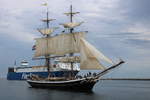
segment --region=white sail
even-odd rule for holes
[[[75,22],[71,22],[69,23],[59,24],[62,25],[65,27],[63,28],[74,28],[81,25],[83,22],[78,22],[80,23]]]
[[[58,30],[58,27],[53,27],[55,28],[51,28],[39,29],[38,30],[41,34],[46,35],[53,33],[57,28]]]
[[[93,56],[97,57],[98,60],[102,60],[107,62],[108,63],[113,64],[112,60],[107,57],[102,54],[104,53],[102,53],[95,48],[95,47],[85,40],[86,39],[81,38],[81,41],[93,52]]]
[[[110,63],[112,63],[112,61],[110,60],[101,53],[89,43],[85,40],[86,39],[81,38],[80,50],[81,56],[80,68],[83,69],[105,69],[105,68],[102,64],[101,65],[99,61],[101,60],[99,59],[102,59]]]
[[[68,53],[79,53],[80,51],[80,37],[84,38],[84,33],[86,32],[74,32],[76,33],[68,34],[63,34],[56,36],[48,38],[40,38],[36,39],[36,49],[35,54],[34,56],[36,57],[48,55],[50,54],[55,55],[64,55]]]

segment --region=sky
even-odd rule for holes
[[[116,62],[121,58],[127,62],[115,70],[114,70],[107,75],[107,77],[125,77],[138,78],[136,77],[143,78],[150,78],[150,21],[149,23],[150,17],[150,0],[71,0],[25,0],[0,0],[0,77],[6,76],[8,67],[13,67],[15,59],[17,61],[17,65],[20,65],[20,62],[25,59],[25,60],[29,61],[30,65],[34,65],[36,61],[32,61],[33,54],[32,47],[35,43],[34,38],[40,37],[40,33],[37,30],[37,28],[41,28],[46,26],[40,20],[45,17],[46,8],[41,5],[45,2],[48,2],[49,11],[50,17],[57,20],[51,23],[51,27],[56,26],[60,27],[54,34],[60,33],[64,28],[58,24],[62,23],[69,22],[69,18],[62,14],[69,11],[70,4],[72,4],[74,12],[79,10],[80,14],[76,15],[73,20],[77,22],[84,21],[84,24],[79,27],[75,29],[77,30],[88,31],[86,39],[105,55],[110,58],[115,62]],[[42,62],[36,62],[37,65]]]

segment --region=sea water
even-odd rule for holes
[[[41,89],[31,88],[26,81],[9,81],[5,79],[0,79],[0,100],[150,100],[150,81],[135,81],[129,80],[131,81],[125,80],[124,81],[118,80],[103,80],[99,81],[95,86],[94,85],[93,92],[86,92],[88,93],[82,92],[76,92],[57,90],[45,89]]]

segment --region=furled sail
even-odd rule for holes
[[[39,29],[38,30],[41,34],[46,35],[53,33],[57,28],[58,30],[58,27],[53,27],[55,28],[51,28]]]
[[[51,54],[52,55],[64,55],[68,53],[79,53],[80,51],[80,39],[81,37],[84,38],[85,32],[73,32],[75,33],[67,34],[61,34],[53,37],[45,38],[37,38],[36,41],[36,49],[34,57],[44,56],[47,55]]]
[[[69,63],[74,62],[75,63],[79,63],[80,61],[80,57],[78,56],[71,56],[73,57],[68,56],[66,57],[61,57],[58,59],[60,62]]]
[[[70,12],[66,13],[63,13],[68,16],[72,14],[73,15],[80,13],[78,12]]]
[[[74,28],[81,25],[83,22],[78,22],[80,23],[75,22],[71,22],[69,23],[59,24],[62,25],[65,27],[63,28]]]
[[[105,69],[105,68],[102,64],[101,65],[99,61],[102,60],[104,60],[112,64],[112,61],[108,58],[106,57],[101,53],[94,47],[84,39],[82,37],[81,39],[80,42],[81,40],[80,49],[81,56],[80,67],[82,69]]]
[[[46,22],[49,21],[47,22],[55,20],[57,19],[42,19],[43,22]]]

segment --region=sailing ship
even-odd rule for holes
[[[74,16],[80,12],[73,12],[72,9],[72,4],[70,7],[70,12],[64,13],[66,15],[70,17],[70,22],[62,24],[65,29],[69,30],[69,32],[64,32],[58,35],[52,36],[52,33],[54,29],[49,29],[49,21],[52,21],[50,20],[47,15],[47,20],[44,21],[47,23],[47,29],[42,30],[41,33],[45,35],[46,32],[46,36],[41,38],[37,38],[36,41],[36,49],[34,57],[36,57],[36,59],[40,59],[39,57],[43,56],[46,60],[48,69],[48,73],[52,67],[50,63],[52,59],[56,59],[60,62],[58,63],[63,63],[70,64],[71,71],[72,71],[69,76],[59,77],[52,76],[50,72],[48,78],[41,78],[37,76],[34,75],[27,80],[27,81],[32,87],[37,88],[42,88],[59,89],[83,91],[91,91],[94,85],[100,80],[103,75],[107,73],[111,70],[117,67],[123,63],[125,62],[122,60],[115,64],[109,58],[105,56],[91,44],[85,39],[85,37],[86,31],[82,31],[78,32],[75,31],[75,28],[81,25],[84,22],[74,22],[73,20],[73,16]],[[80,70],[103,70],[98,73],[93,75],[90,74],[86,76],[82,77],[83,76],[78,77],[78,75],[74,75],[73,72],[74,67],[73,65],[78,63],[79,67],[80,65]],[[103,61],[107,62],[112,65],[111,67],[107,68],[101,63]],[[47,10],[47,14],[48,16],[48,12]]]

